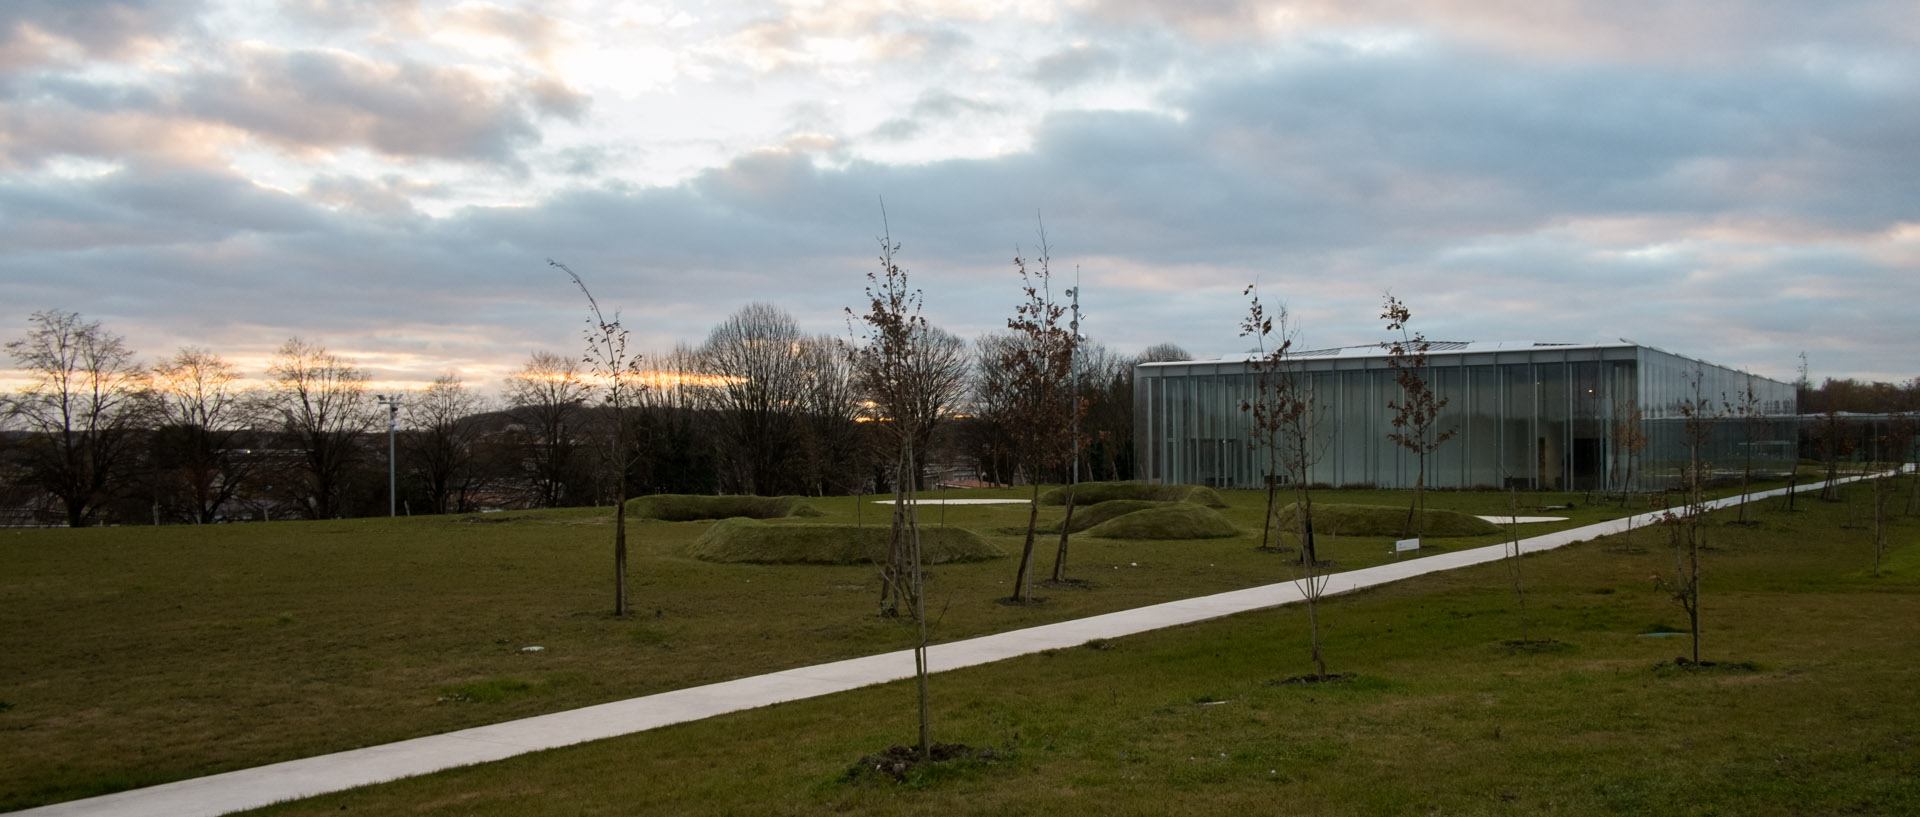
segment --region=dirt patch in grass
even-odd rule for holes
[[[1704,661],[1694,661],[1685,657],[1677,657],[1671,661],[1658,663],[1655,667],[1655,672],[1662,675],[1711,673],[1718,674],[1745,673],[1759,672],[1760,668],[1757,663],[1742,661],[1726,662]]]
[[[1001,760],[1001,755],[992,748],[977,748],[961,744],[949,744],[935,741],[929,748],[929,758],[923,758],[917,747],[894,745],[881,752],[862,756],[842,777],[848,783],[883,782],[906,784],[931,782],[941,776],[938,772],[959,770]]]
[[[1352,683],[1358,676],[1354,673],[1328,673],[1326,674],[1311,674],[1287,677],[1269,682],[1271,686],[1305,685],[1334,684]]]
[[[1575,648],[1573,644],[1553,639],[1511,639],[1500,642],[1500,646],[1513,653],[1540,654],[1549,654],[1569,652]]]

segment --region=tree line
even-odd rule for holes
[[[388,508],[387,426],[393,420],[398,504],[410,513],[468,513],[480,510],[608,504],[619,493],[851,494],[890,491],[897,471],[878,445],[891,418],[873,411],[874,396],[858,375],[846,338],[806,334],[785,309],[759,302],[740,308],[712,329],[704,341],[650,356],[626,378],[628,410],[610,407],[615,382],[577,355],[534,351],[492,397],[452,374],[398,395],[375,394],[358,362],[298,336],[281,344],[258,382],[211,350],[190,346],[147,363],[110,328],[69,311],[41,310],[5,348],[29,382],[0,403],[0,524],[186,523],[379,515]],[[1009,484],[1064,480],[1074,466],[1086,480],[1133,477],[1132,368],[1141,359],[1185,359],[1185,351],[1165,343],[1136,357],[1084,340],[1073,357],[1082,444],[1071,460],[1036,465],[1024,459],[1009,352],[1022,342],[1010,331],[968,341],[927,323],[909,339],[925,406],[913,413],[914,488],[945,482]]]

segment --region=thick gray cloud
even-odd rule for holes
[[[1089,82],[1112,78],[1118,74],[1122,64],[1121,55],[1111,50],[1095,45],[1079,45],[1049,54],[1036,60],[1030,74],[1036,83],[1050,90],[1057,91]]]
[[[203,6],[202,0],[10,0],[0,5],[0,72],[64,62],[70,57],[63,52],[68,45],[77,49],[82,59],[122,59],[138,49],[141,45],[189,23]]]
[[[154,355],[183,342],[258,353],[295,332],[376,356],[376,375],[427,378],[450,366],[510,366],[535,348],[574,350],[584,306],[546,258],[565,260],[626,316],[646,348],[695,340],[742,303],[768,299],[792,311],[808,331],[839,334],[875,254],[881,202],[934,320],[966,337],[1001,327],[1019,293],[1010,258],[1032,252],[1044,216],[1058,275],[1084,274],[1090,333],[1123,351],[1170,339],[1203,354],[1235,351],[1241,287],[1254,279],[1302,318],[1311,346],[1379,340],[1378,299],[1388,287],[1408,300],[1429,337],[1457,339],[1633,340],[1785,377],[1803,348],[1821,373],[1908,377],[1920,335],[1902,308],[1920,299],[1920,86],[1913,57],[1897,53],[1912,27],[1881,15],[1882,32],[1766,4],[1605,13],[1600,5],[1554,4],[1532,16],[1477,11],[1474,4],[1292,4],[1282,9],[1223,1],[1204,4],[1104,3],[1081,20],[1088,46],[1024,51],[1002,74],[1029,87],[926,85],[902,113],[855,138],[836,133],[834,100],[779,108],[792,128],[676,184],[648,185],[608,175],[648,141],[539,152],[550,120],[596,115],[575,92],[537,76],[489,81],[464,68],[301,49],[244,51],[235,71],[212,66],[169,85],[137,86],[49,76],[7,84],[0,201],[0,327],[22,325],[31,308],[74,308],[107,321]],[[282,191],[189,160],[197,128],[244,133],[294,154],[357,147],[394,157],[533,168],[558,189],[508,205],[437,211],[458,192],[391,173],[317,172]],[[884,163],[861,158],[860,139],[898,143],[963,120],[1020,116],[1024,103],[1162,75],[1176,78],[1143,110],[1058,109],[1031,124],[1024,148],[989,157]],[[798,72],[810,36],[862,33],[847,25],[763,20],[755,39]],[[34,174],[56,154],[120,159],[121,168],[88,180]],[[1616,37],[1628,23],[1715,26],[1695,61],[1669,29]],[[1573,49],[1542,48],[1563,26],[1592,22],[1599,32]],[[968,49],[964,34],[925,47]],[[916,30],[880,17],[894,35]]]
[[[513,163],[517,149],[540,140],[536,119],[542,113],[576,117],[585,103],[562,87],[546,81],[518,89],[504,89],[463,69],[410,63],[378,63],[331,52],[314,51],[244,53],[238,68],[202,74],[186,82],[180,110],[197,118],[224,123],[296,150],[363,146],[391,155]]]

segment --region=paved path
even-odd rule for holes
[[[912,652],[901,651],[788,670],[409,740],[197,778],[17,812],[16,816],[93,815],[104,817],[209,817],[279,802],[652,729],[672,724],[913,677]],[[982,664],[1039,651],[1077,646],[1095,638],[1112,638],[1302,601],[1300,589],[1291,581],[935,645],[930,650],[930,668],[936,672]],[[1494,545],[1329,575],[1326,594],[1338,594],[1424,574],[1500,560],[1509,546]],[[1660,511],[1521,540],[1523,552],[1540,552],[1654,523]],[[1739,496],[1709,503],[1716,508],[1738,504]],[[1786,494],[1787,488],[1752,495],[1754,499]],[[1818,490],[1819,482],[1797,490]]]

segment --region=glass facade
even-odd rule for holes
[[[1687,461],[1688,424],[1681,407],[1704,400],[1708,422],[1696,425],[1704,459],[1715,476],[1737,475],[1750,466],[1758,474],[1786,473],[1793,464],[1795,393],[1791,385],[1634,345],[1436,343],[1429,354],[1428,381],[1445,402],[1436,429],[1454,433],[1427,457],[1425,483],[1433,487],[1514,487],[1544,490],[1606,490],[1628,482],[1635,491],[1674,485]],[[1240,488],[1262,487],[1269,477],[1268,456],[1249,445],[1251,423],[1242,403],[1255,399],[1256,379],[1246,359],[1143,364],[1135,370],[1136,442],[1140,474],[1149,481]],[[1312,461],[1307,481],[1332,486],[1411,487],[1419,475],[1419,458],[1387,437],[1400,393],[1384,351],[1376,346],[1306,352],[1293,357],[1289,373],[1311,402]],[[1757,408],[1750,419],[1739,411],[1750,388]],[[1639,411],[1638,435],[1628,433],[1635,408]],[[1636,435],[1646,442],[1635,451]]]

